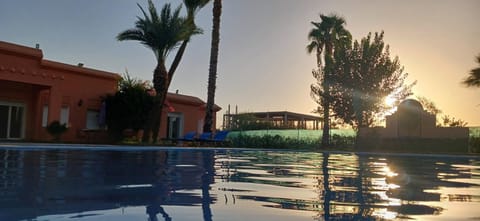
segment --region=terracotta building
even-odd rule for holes
[[[59,121],[68,125],[68,131],[62,136],[62,140],[73,142],[95,142],[105,138],[105,136],[93,137],[97,140],[91,140],[91,134],[102,133],[99,117],[102,104],[102,96],[115,93],[120,75],[113,73],[87,68],[82,65],[71,65],[43,59],[43,54],[39,47],[33,48],[18,45],[0,41],[0,140],[14,140],[47,141],[53,139],[46,131],[46,126],[53,121]],[[167,98],[167,107],[163,115],[160,137],[178,137],[187,131],[197,131],[204,115],[205,102],[195,97],[176,94],[169,94]],[[221,108],[216,107],[216,112]]]
[[[200,134],[203,130],[204,120],[206,105],[204,101],[197,97],[179,94],[177,93],[168,93],[167,96],[166,106],[163,110],[161,127],[160,132],[160,137],[173,138],[177,138],[181,137],[186,133],[190,131],[195,131]],[[216,114],[221,108],[214,104],[213,125],[216,125]]]

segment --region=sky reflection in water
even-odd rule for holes
[[[452,220],[480,219],[480,160],[474,157],[458,157],[354,154],[348,153],[318,153],[310,152],[217,150],[176,150],[170,149],[150,151],[28,150],[0,149],[0,221],[35,220],[203,220],[332,220],[351,219],[378,220],[383,219]]]

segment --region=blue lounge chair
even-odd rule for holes
[[[212,133],[208,132],[205,132],[201,134],[197,140],[199,141],[206,142],[211,141],[212,137]]]
[[[228,135],[229,131],[217,131],[212,138],[212,133],[208,132],[202,133],[198,139],[196,140],[202,143],[208,143],[221,144],[225,142]]]
[[[176,141],[195,141],[195,138],[197,134],[195,131],[191,131],[193,132],[188,132],[182,137],[184,138],[176,139]]]
[[[220,131],[216,132],[214,137],[213,140],[213,141],[218,142],[224,142],[226,139],[230,131],[226,131],[226,130],[224,131]]]

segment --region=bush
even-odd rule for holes
[[[58,121],[52,121],[46,128],[48,133],[54,137],[54,141],[60,141],[61,135],[67,131],[68,129],[66,124],[62,124]]]
[[[153,106],[155,97],[149,94],[150,89],[147,83],[131,78],[127,74],[119,83],[119,89],[114,95],[107,96],[106,101],[106,121],[109,133],[112,138],[117,141],[123,139],[123,133],[126,129],[131,130],[135,133],[142,128],[148,119],[149,113]]]
[[[471,153],[480,153],[480,137],[476,137],[472,136],[469,139],[469,149]]]
[[[312,149],[320,147],[320,139],[299,139],[284,137],[277,135],[250,136],[250,135],[239,134],[238,136],[230,137],[231,144],[233,147],[252,148],[267,148],[290,149]],[[332,143],[331,148],[347,150],[352,149],[354,141],[354,137],[346,136],[334,135],[331,139]]]

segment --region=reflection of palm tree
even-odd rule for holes
[[[322,146],[325,146],[329,144],[329,138],[330,102],[330,89],[331,77],[333,74],[333,54],[336,46],[345,40],[351,40],[351,35],[344,27],[345,23],[346,23],[344,19],[335,15],[327,16],[320,14],[322,22],[311,22],[315,27],[309,32],[308,37],[311,42],[307,46],[307,50],[309,53],[316,52],[318,71],[323,73],[323,80],[321,89],[322,93],[320,98],[321,100],[323,112],[323,121]],[[323,55],[323,59],[325,63],[324,70],[322,70],[322,53]]]
[[[146,207],[146,212],[149,216],[149,221],[158,221],[157,214],[161,214],[165,221],[169,221],[172,219],[164,210],[161,205],[165,203],[166,197],[169,193],[168,182],[168,159],[169,155],[168,152],[159,152],[160,155],[157,155],[155,159],[157,164],[154,169],[155,173],[155,178],[156,180],[154,186],[156,191],[154,192],[155,196],[155,200],[151,204]]]
[[[476,58],[477,62],[479,66],[478,67],[471,70],[468,77],[462,82],[465,85],[469,87],[479,87],[480,89],[480,53]]]
[[[328,167],[329,153],[323,153],[322,169],[323,177],[323,188],[324,192],[323,203],[324,209],[323,207],[324,213],[324,218],[325,220],[329,220],[330,216],[330,208],[331,192],[329,184],[329,174]]]
[[[214,161],[213,163],[214,156],[213,151],[204,151],[202,152],[203,158],[203,166],[204,172],[202,176],[202,205],[203,217],[204,221],[212,221],[212,215],[210,205],[212,201],[210,195],[209,191],[210,187],[210,184],[213,180],[214,171],[213,166],[214,168]]]
[[[358,162],[358,176],[357,189],[356,197],[358,201],[359,207],[358,213],[354,215],[354,218],[358,220],[368,217],[370,212],[367,207],[364,195],[367,194],[368,188],[368,181],[366,177],[365,171],[365,167],[367,163],[367,159],[369,159],[364,155],[359,155]]]
[[[148,221],[158,221],[157,214],[160,213],[164,219],[165,221],[169,221],[173,220],[171,218],[160,205],[148,205],[146,211],[149,216]]]
[[[157,137],[161,120],[161,115],[169,84],[173,74],[169,74],[166,67],[166,60],[169,53],[174,49],[183,41],[189,39],[192,35],[200,33],[200,30],[185,18],[179,15],[181,8],[179,5],[175,10],[171,10],[170,4],[165,4],[161,11],[160,16],[157,12],[152,0],[148,0],[148,10],[149,14],[139,5],[144,17],[139,17],[135,24],[135,28],[129,29],[122,32],[117,35],[118,41],[131,40],[138,41],[153,51],[156,57],[157,63],[153,76],[153,84],[157,94],[156,95],[155,104],[150,116],[151,120],[146,124],[143,140],[146,143],[149,139],[149,135],[153,128],[153,142],[156,142]],[[177,67],[170,67],[171,71]]]

